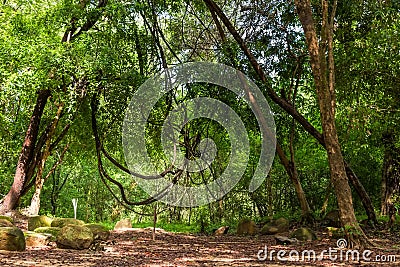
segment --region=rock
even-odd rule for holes
[[[339,211],[337,210],[333,210],[329,212],[324,216],[323,223],[326,226],[336,227],[340,228],[341,227]]]
[[[100,224],[85,224],[84,226],[88,228],[92,231],[94,239],[94,240],[98,240],[107,241],[109,237],[110,233],[106,227]]]
[[[19,228],[15,227],[1,227],[0,230],[0,250],[15,251],[24,251],[26,247],[25,238],[23,233]]]
[[[1,219],[0,217],[0,227],[14,227],[13,223],[6,219]]]
[[[240,235],[253,235],[257,233],[258,231],[257,226],[254,221],[253,221],[249,219],[242,219],[239,223],[237,229],[237,234]]]
[[[75,249],[81,250],[84,249],[88,249],[94,240],[93,233],[89,228],[84,226],[78,225],[69,224],[69,225],[62,227],[57,237],[56,242],[58,248]]]
[[[56,227],[39,227],[34,230],[35,233],[39,233],[50,234],[52,235],[52,241],[55,241],[61,229],[62,228]]]
[[[278,228],[274,226],[269,223],[265,225],[264,225],[261,230],[261,234],[268,235],[273,235],[279,233],[279,229]]]
[[[262,227],[261,232],[261,234],[272,235],[279,233],[286,232],[289,230],[289,222],[287,219],[283,218],[279,218],[275,220],[273,220]]]
[[[56,227],[63,228],[64,226],[71,225],[78,225],[83,226],[85,223],[81,220],[70,218],[54,218],[51,224],[51,227]]]
[[[30,217],[28,220],[28,231],[33,231],[37,228],[42,227],[50,227],[53,220],[53,219],[43,215],[39,216]]]
[[[13,218],[9,217],[10,216],[0,215],[0,219],[2,219],[7,220],[13,224],[14,222]]]
[[[214,235],[216,236],[220,236],[224,235],[228,233],[230,227],[228,226],[223,226],[219,228],[214,231]]]
[[[132,223],[130,219],[125,219],[118,221],[115,226],[114,229],[114,230],[118,230],[123,229],[132,228]]]
[[[37,247],[48,246],[50,242],[54,240],[52,235],[50,234],[42,233],[38,233],[29,231],[24,233],[27,247]]]
[[[302,227],[296,230],[290,234],[290,238],[295,238],[300,241],[310,241],[317,240],[317,236],[316,235],[311,229]]]
[[[273,221],[273,217],[271,216],[265,216],[261,218],[260,223],[262,225],[264,225],[272,221]]]
[[[283,245],[293,244],[298,242],[299,241],[295,238],[289,238],[284,236],[276,235],[274,237],[276,241],[276,244]]]

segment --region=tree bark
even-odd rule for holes
[[[322,0],[322,26],[320,40],[319,42],[314,23],[310,0],[295,0],[298,15],[304,31],[310,58],[310,62],[317,94],[324,139],[327,152],[332,184],[334,188],[337,199],[339,210],[341,223],[344,228],[349,239],[349,246],[362,246],[366,245],[366,238],[356,219],[354,211],[352,197],[345,166],[338,138],[335,122],[335,100],[334,81],[330,80],[332,67],[333,61],[332,57],[326,58],[327,47],[331,48],[328,44],[332,39],[330,35],[332,32],[329,27],[328,14],[328,1]],[[329,50],[328,54],[332,53]]]
[[[36,141],[38,136],[40,123],[46,103],[51,94],[49,89],[39,90],[37,99],[24,140],[21,153],[20,154],[17,165],[13,183],[9,191],[0,204],[0,214],[7,212],[16,208],[19,202],[23,188],[26,183],[27,174],[31,161],[33,160]]]
[[[51,125],[50,130],[47,136],[44,149],[42,153],[41,159],[38,166],[38,170],[36,176],[35,187],[35,191],[32,197],[30,206],[28,211],[29,215],[38,215],[40,208],[40,196],[42,188],[44,183],[48,178],[51,174],[51,173],[59,163],[55,165],[49,173],[44,178],[43,175],[44,169],[47,159],[50,155],[51,141],[52,137],[54,136],[57,125],[60,118],[63,107],[63,104],[60,104],[57,111],[56,115]],[[67,145],[60,157],[61,161],[68,147]]]
[[[393,132],[388,132],[384,134],[383,139],[385,150],[383,166],[381,196],[381,215],[389,215],[388,227],[392,227],[395,221],[396,207],[395,209],[394,203],[400,192],[400,149],[396,148],[395,141],[395,137]]]

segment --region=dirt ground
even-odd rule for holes
[[[244,266],[362,266],[400,266],[400,256],[399,241],[396,236],[390,234],[391,238],[384,238],[384,233],[380,233],[374,240],[381,248],[373,249],[369,252],[361,251],[358,259],[355,253],[353,258],[350,250],[338,250],[336,240],[329,238],[322,232],[317,233],[319,237],[319,241],[297,243],[290,245],[277,245],[274,236],[262,236],[246,237],[233,235],[219,236],[220,237],[171,233],[158,229],[156,236],[156,241],[152,241],[152,232],[150,228],[121,231],[112,231],[109,241],[98,244],[96,249],[78,251],[59,249],[53,243],[46,247],[36,248],[28,248],[23,252],[12,252],[0,251],[0,266],[86,266],[106,267],[119,266]],[[314,250],[317,256],[309,258],[306,252],[302,258],[303,251]],[[283,251],[280,255],[281,261],[277,256],[279,250]],[[292,250],[298,251],[299,256],[294,252]],[[329,247],[332,252],[329,257]],[[364,259],[362,253],[366,253]],[[258,260],[258,254],[262,258]],[[323,255],[322,250],[326,250]]]

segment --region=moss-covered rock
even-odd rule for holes
[[[110,233],[106,227],[100,224],[85,224],[84,226],[88,228],[92,231],[94,238],[94,240],[100,240],[104,241],[108,240]]]
[[[296,230],[290,234],[290,238],[295,238],[300,241],[310,241],[317,240],[317,236],[316,235],[312,230],[308,228],[303,227]]]
[[[50,227],[53,220],[53,219],[43,215],[39,216],[30,217],[28,220],[28,229],[29,231],[33,231],[37,228],[42,227]]]
[[[48,246],[50,242],[54,240],[52,235],[50,234],[42,233],[38,233],[30,231],[24,233],[25,238],[27,247],[37,247]]]
[[[12,227],[14,226],[13,223],[8,220],[4,219],[1,219],[0,217],[0,227]]]
[[[125,219],[118,221],[115,226],[114,229],[115,230],[119,230],[123,229],[132,228],[132,223],[130,219]]]
[[[25,238],[23,233],[19,228],[15,227],[1,227],[0,230],[0,250],[15,251],[24,251],[26,248]]]
[[[34,230],[35,233],[39,233],[50,234],[53,236],[53,240],[51,241],[55,241],[61,229],[62,228],[56,227],[39,227]]]
[[[273,220],[263,226],[261,230],[261,234],[272,235],[280,233],[287,232],[289,229],[289,221],[286,219],[282,217],[275,220]]]
[[[240,235],[253,235],[257,233],[258,231],[257,226],[255,222],[249,219],[241,219],[243,220],[239,221],[237,229],[237,234]]]
[[[62,228],[68,225],[78,225],[82,226],[86,223],[81,220],[76,219],[72,218],[54,218],[50,226],[53,227],[57,227]]]
[[[0,215],[0,219],[4,219],[10,221],[8,222],[14,223],[14,222],[13,218],[9,217],[10,216]]]
[[[61,248],[72,249],[77,249],[79,250],[84,249],[88,249],[93,242],[94,241],[94,237],[92,232],[89,228],[84,226],[78,225],[69,224],[61,229],[57,237],[56,244],[57,242],[57,247]]]

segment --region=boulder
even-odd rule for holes
[[[1,219],[0,217],[0,227],[14,227],[13,223],[6,219]]]
[[[272,235],[280,233],[287,232],[289,229],[289,222],[287,219],[283,218],[279,218],[275,220],[273,220],[263,226],[261,230],[261,234]]]
[[[272,221],[273,221],[273,217],[271,216],[265,216],[261,218],[260,223],[262,225],[264,225]]]
[[[276,244],[281,245],[287,245],[296,243],[299,241],[295,238],[289,238],[284,236],[276,235],[274,237],[276,241]]]
[[[92,231],[94,239],[94,240],[98,240],[107,241],[109,237],[110,233],[106,227],[100,224],[85,224],[84,226],[88,228]]]
[[[14,222],[13,218],[9,217],[10,216],[0,215],[0,219],[4,219],[10,221],[8,222],[14,223]]]
[[[76,249],[80,250],[84,249],[88,249],[94,240],[93,233],[89,228],[84,226],[78,225],[69,224],[69,225],[62,227],[58,235],[56,241],[58,249],[59,248],[72,249]]]
[[[53,219],[43,215],[39,216],[30,217],[28,220],[28,231],[33,231],[37,228],[42,227],[50,227]]]
[[[52,235],[52,241],[55,241],[61,229],[62,228],[56,227],[39,227],[34,230],[35,233],[39,233],[48,234]]]
[[[224,235],[228,233],[230,227],[228,226],[224,226],[220,227],[214,231],[214,235],[216,236],[220,236]]]
[[[54,218],[50,226],[52,227],[56,227],[63,228],[64,226],[71,225],[78,225],[83,226],[85,223],[81,220],[70,218]]]
[[[132,223],[130,219],[125,219],[118,221],[115,226],[114,229],[114,230],[118,230],[123,229],[132,228]]]
[[[25,238],[23,233],[19,228],[15,227],[1,227],[0,230],[0,250],[15,251],[24,251],[26,247]]]
[[[316,235],[311,229],[302,227],[296,230],[290,234],[290,238],[295,238],[300,241],[310,241],[317,240],[317,236]]]
[[[48,246],[50,242],[54,240],[52,235],[50,234],[42,233],[38,233],[29,231],[24,233],[27,247],[39,247]]]
[[[237,229],[237,234],[240,235],[253,235],[257,233],[258,231],[257,226],[255,222],[249,219],[242,219],[239,223]]]

